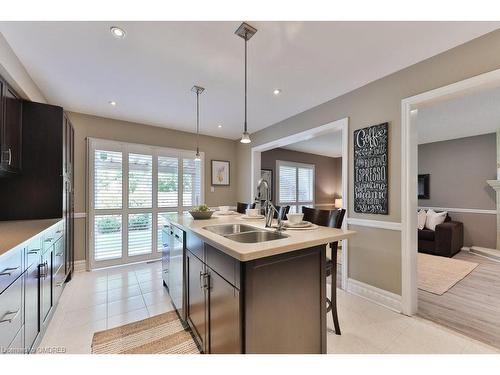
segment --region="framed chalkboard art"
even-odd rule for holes
[[[354,131],[354,212],[358,213],[381,214],[388,215],[388,122]]]

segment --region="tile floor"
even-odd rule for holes
[[[66,353],[89,353],[93,332],[139,320],[174,309],[161,281],[161,262],[149,264],[141,264],[96,271],[76,273],[72,281],[66,286],[52,320],[42,341],[40,347],[59,346],[66,346]],[[420,318],[403,316],[361,298],[338,290],[339,317],[343,334],[339,337],[329,330],[327,337],[329,353],[496,353],[500,351]],[[330,314],[327,323],[331,331],[333,325]]]

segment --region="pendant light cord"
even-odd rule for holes
[[[198,89],[196,93],[197,97],[197,131],[197,153],[199,150],[199,94]]]
[[[248,39],[247,30],[245,33],[245,49],[244,53],[245,59],[245,67],[244,71],[245,77],[245,84],[244,88],[245,92],[244,98],[245,96],[245,110],[244,114],[245,118],[244,125],[244,131],[246,134],[247,130],[247,43]]]

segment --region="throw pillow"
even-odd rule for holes
[[[424,229],[426,223],[427,213],[424,209],[418,211],[418,229],[420,230]]]
[[[438,213],[431,209],[430,208],[427,212],[426,225],[425,223],[426,228],[427,228],[434,231],[436,226],[443,223],[444,222],[447,215],[447,212],[440,212]]]

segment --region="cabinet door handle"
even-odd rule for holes
[[[56,287],[60,287],[65,283],[63,282],[58,282],[57,284],[56,282]]]
[[[199,274],[199,279],[200,289],[203,289],[202,279],[204,274],[201,270]]]
[[[20,309],[16,310],[18,311],[9,311],[5,313],[2,317],[0,321],[0,323],[10,323],[19,315],[20,311]],[[10,318],[6,319],[9,315],[14,315]]]
[[[13,271],[14,271],[20,268],[20,266],[12,268],[6,268],[2,271],[0,272],[0,276],[11,276],[12,272]]]

